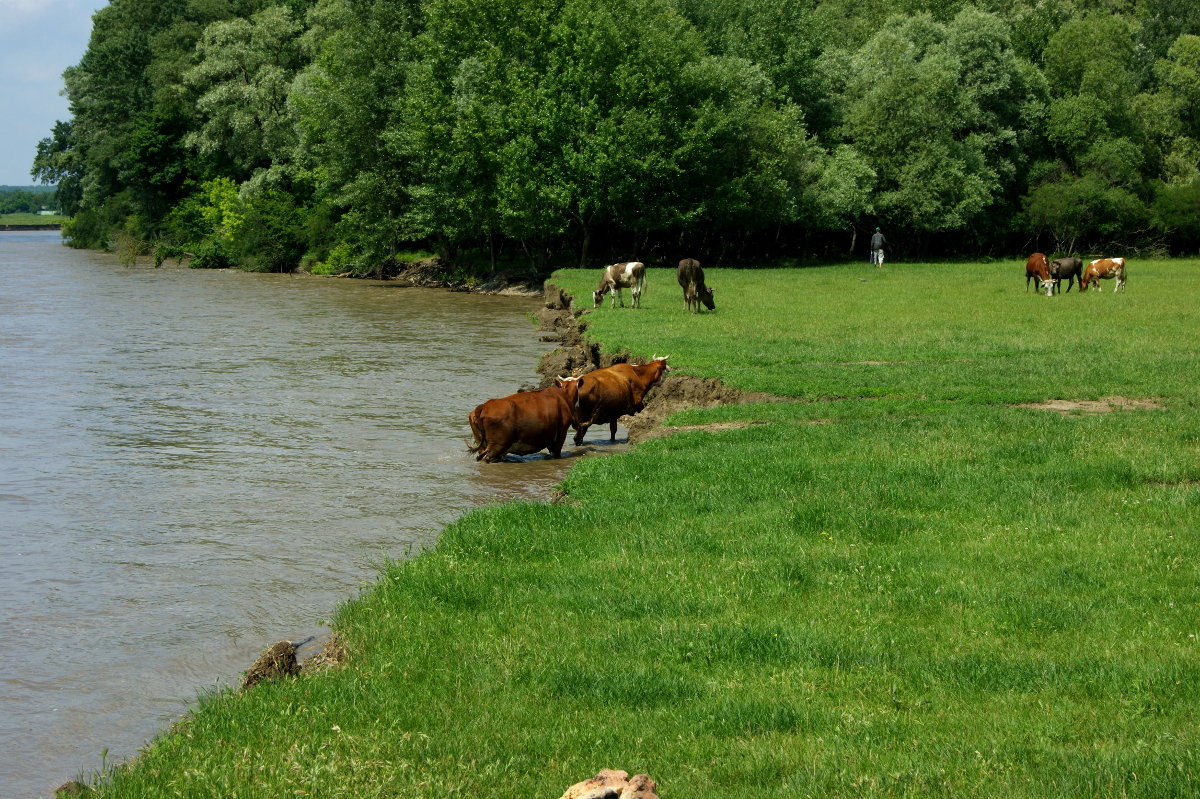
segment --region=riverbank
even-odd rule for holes
[[[505,503],[471,511],[445,529],[436,548],[388,567],[333,620],[349,654],[343,667],[204,697],[191,714],[100,787],[101,796],[424,796],[557,795],[605,766],[654,775],[662,795],[729,799],[808,796],[1184,796],[1196,793],[1199,607],[1194,598],[1195,520],[1200,501],[1200,388],[1195,384],[1200,263],[1144,262],[1126,292],[1048,298],[1022,294],[1018,266],[958,265],[952,285],[943,266],[905,264],[880,272],[855,265],[808,270],[709,271],[718,311],[687,315],[668,270],[652,270],[641,310],[602,308],[583,317],[598,356],[669,354],[678,373],[792,401],[729,405],[675,414],[676,435],[647,440],[625,455],[575,462],[555,503]],[[1062,331],[1123,331],[1093,360],[1055,345]],[[1061,413],[1021,405],[1117,396],[1155,404],[1107,403],[1108,413]],[[552,280],[576,297],[589,289],[593,274],[566,270]]]

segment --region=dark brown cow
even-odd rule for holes
[[[1050,261],[1050,275],[1056,284],[1056,290],[1062,293],[1061,282],[1064,278],[1068,280],[1067,293],[1077,281],[1082,285],[1082,259],[1075,257],[1063,257]]]
[[[669,356],[655,358],[647,365],[618,364],[586,374],[587,385],[580,388],[577,400],[574,443],[580,446],[589,427],[594,424],[608,423],[610,427],[610,441],[615,441],[618,419],[622,416],[632,414],[642,410],[646,393],[659,381],[668,369],[666,361]]]
[[[477,406],[469,415],[468,420],[474,435],[474,443],[468,450],[477,454],[475,459],[490,462],[500,461],[506,454],[526,455],[546,448],[554,457],[559,457],[569,429],[575,418],[574,409],[579,393],[589,382],[587,378],[556,378],[556,385],[541,390],[514,394],[503,398],[491,399]]]
[[[680,261],[677,268],[677,279],[684,291],[685,306],[687,310],[699,313],[701,301],[710,310],[715,310],[715,303],[713,297],[713,291],[705,285],[704,274],[700,264],[696,259],[687,258]]]
[[[1090,286],[1094,285],[1097,291],[1101,291],[1100,280],[1105,279],[1115,279],[1114,292],[1124,290],[1126,282],[1126,266],[1124,258],[1104,258],[1090,262],[1087,267],[1080,283],[1080,291],[1086,291]]]
[[[1035,252],[1028,259],[1026,265],[1026,285],[1028,293],[1031,278],[1035,280],[1034,286],[1035,290],[1040,291],[1043,284],[1047,284],[1051,280],[1049,268],[1049,263],[1046,255],[1039,252]]]

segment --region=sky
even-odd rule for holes
[[[60,94],[63,89],[62,73],[68,67],[78,63],[86,49],[91,30],[91,17],[95,11],[108,4],[107,0],[0,0],[0,185],[35,186],[30,173],[38,142],[51,135],[55,121],[69,119],[67,99]]]

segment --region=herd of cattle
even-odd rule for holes
[[[1102,258],[1089,262],[1085,269],[1082,259],[1075,257],[1067,257],[1050,260],[1043,253],[1035,252],[1026,261],[1026,291],[1028,292],[1031,279],[1037,292],[1052,296],[1055,292],[1062,293],[1061,281],[1068,280],[1067,293],[1077,281],[1080,293],[1093,286],[1101,292],[1100,280],[1115,279],[1114,291],[1123,291],[1126,281],[1125,258]]]
[[[507,454],[526,455],[545,449],[559,458],[569,429],[575,427],[574,443],[580,446],[589,427],[596,424],[610,424],[610,439],[615,441],[618,418],[641,411],[647,391],[661,380],[667,369],[667,357],[656,357],[648,365],[617,364],[576,377],[559,377],[551,387],[488,400],[475,408],[467,417],[475,439],[469,450],[480,460],[490,462],[502,460]],[[1050,260],[1042,253],[1033,253],[1026,262],[1026,292],[1032,279],[1037,290],[1051,296],[1061,289],[1061,281],[1068,280],[1067,293],[1078,282],[1080,293],[1093,285],[1099,292],[1101,280],[1115,279],[1114,292],[1125,289],[1125,258],[1101,258],[1084,265],[1080,258],[1066,257]],[[622,289],[630,288],[633,308],[640,308],[647,267],[641,262],[623,262],[607,266],[593,295],[594,307],[599,308],[606,293],[611,295],[610,307],[624,306]],[[715,311],[713,290],[706,285],[699,261],[689,258],[679,261],[676,277],[683,290],[686,310],[699,313],[701,304]]]
[[[526,455],[545,449],[559,458],[570,427],[575,429],[574,444],[581,445],[589,426],[608,423],[610,427],[610,440],[615,441],[619,418],[642,410],[647,392],[660,381],[667,370],[667,356],[656,357],[646,365],[620,363],[575,377],[559,377],[551,387],[488,400],[477,406],[467,417],[475,440],[468,450],[475,453],[476,460],[491,462],[502,460],[507,454]],[[624,306],[622,289],[630,288],[633,308],[640,308],[647,267],[641,262],[624,262],[607,266],[593,295],[594,307],[599,308],[606,293],[611,295],[610,307]],[[713,290],[707,287],[699,260],[689,258],[679,261],[677,273],[687,310],[699,313],[701,303],[710,310],[715,310]]]

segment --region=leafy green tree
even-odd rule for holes
[[[195,50],[198,63],[183,75],[186,84],[199,95],[195,106],[202,123],[184,138],[200,155],[223,167],[221,171],[244,181],[256,176],[259,182],[280,182],[281,174],[293,160],[296,143],[295,125],[287,103],[291,83],[304,62],[298,39],[304,29],[287,6],[271,6],[249,17],[211,23],[205,30]]]
[[[339,212],[338,236],[353,247],[357,273],[374,271],[393,254],[398,243],[409,240],[398,217],[406,202],[402,188],[407,182],[405,165],[390,150],[391,128],[401,122],[400,100],[408,82],[411,61],[415,60],[414,39],[422,24],[421,2],[320,0],[308,15],[308,29],[300,41],[310,62],[295,79],[288,100],[297,115],[298,161],[314,175],[317,195]]]
[[[1174,241],[1179,249],[1194,251],[1200,246],[1200,179],[1195,179],[1188,183],[1182,184],[1159,184],[1153,204],[1153,221],[1158,230],[1167,235]]]
[[[844,134],[879,176],[873,204],[881,218],[893,223],[929,232],[961,230],[981,222],[989,211],[1003,201],[1018,176],[1021,155],[1016,146],[1019,139],[1020,113],[1032,96],[1023,67],[1013,51],[1006,25],[996,16],[968,8],[945,25],[926,15],[893,19],[853,56],[847,86]]]

